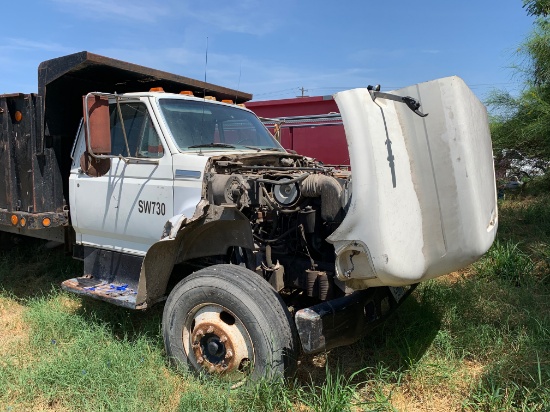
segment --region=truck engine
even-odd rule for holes
[[[342,290],[333,287],[344,283],[334,280],[334,247],[325,240],[343,221],[351,196],[351,171],[326,167],[312,159],[287,153],[279,153],[267,156],[264,151],[261,156],[250,155],[213,157],[206,173],[205,197],[212,205],[237,207],[250,221],[256,250],[235,254],[231,257],[233,262],[242,263],[263,276],[278,292],[286,286],[303,291],[309,297],[325,300],[342,294]]]

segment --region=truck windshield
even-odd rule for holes
[[[179,149],[183,151],[200,149],[211,150],[219,150],[252,149],[285,151],[254,114],[239,108],[203,101],[176,99],[159,99],[160,107],[169,128]]]

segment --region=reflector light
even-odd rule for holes
[[[48,227],[51,225],[51,221],[50,218],[46,217],[44,219],[43,217],[42,223],[44,227]]]
[[[246,108],[245,104],[241,103],[236,105],[243,108]]]
[[[20,225],[23,227],[27,226],[26,225],[26,220],[23,216],[20,220]]]
[[[230,104],[234,104],[233,100],[229,99],[223,99],[222,102],[225,103]]]
[[[13,225],[17,225],[19,221],[18,217],[16,215],[12,215],[11,218],[11,222]]]
[[[185,90],[187,91],[181,91],[179,94],[183,95],[194,96],[194,93],[191,91]]]
[[[216,98],[213,96],[205,96],[204,99],[207,100],[211,100],[216,101]]]
[[[164,92],[164,89],[161,87],[154,87],[149,90],[151,92]]]
[[[15,120],[18,122],[20,122],[22,119],[22,113],[20,111],[16,111],[14,115]]]

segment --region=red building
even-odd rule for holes
[[[314,97],[300,97],[289,99],[249,102],[245,104],[247,108],[253,111],[261,118],[295,118],[286,120],[281,126],[281,143],[285,148],[294,150],[300,154],[315,158],[328,165],[349,165],[350,163],[344,128],[340,119],[319,117],[319,115],[334,114],[340,113],[332,96],[318,96]],[[317,116],[314,121],[303,118],[308,116]],[[268,128],[273,131],[273,126],[268,124]]]

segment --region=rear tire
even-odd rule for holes
[[[165,305],[162,324],[164,341],[167,354],[175,363],[187,365],[195,372],[217,375],[237,386],[245,381],[274,376],[289,377],[295,373],[297,363],[298,341],[296,328],[282,299],[266,281],[255,273],[241,266],[224,264],[212,266],[198,271],[182,280],[171,292]]]

